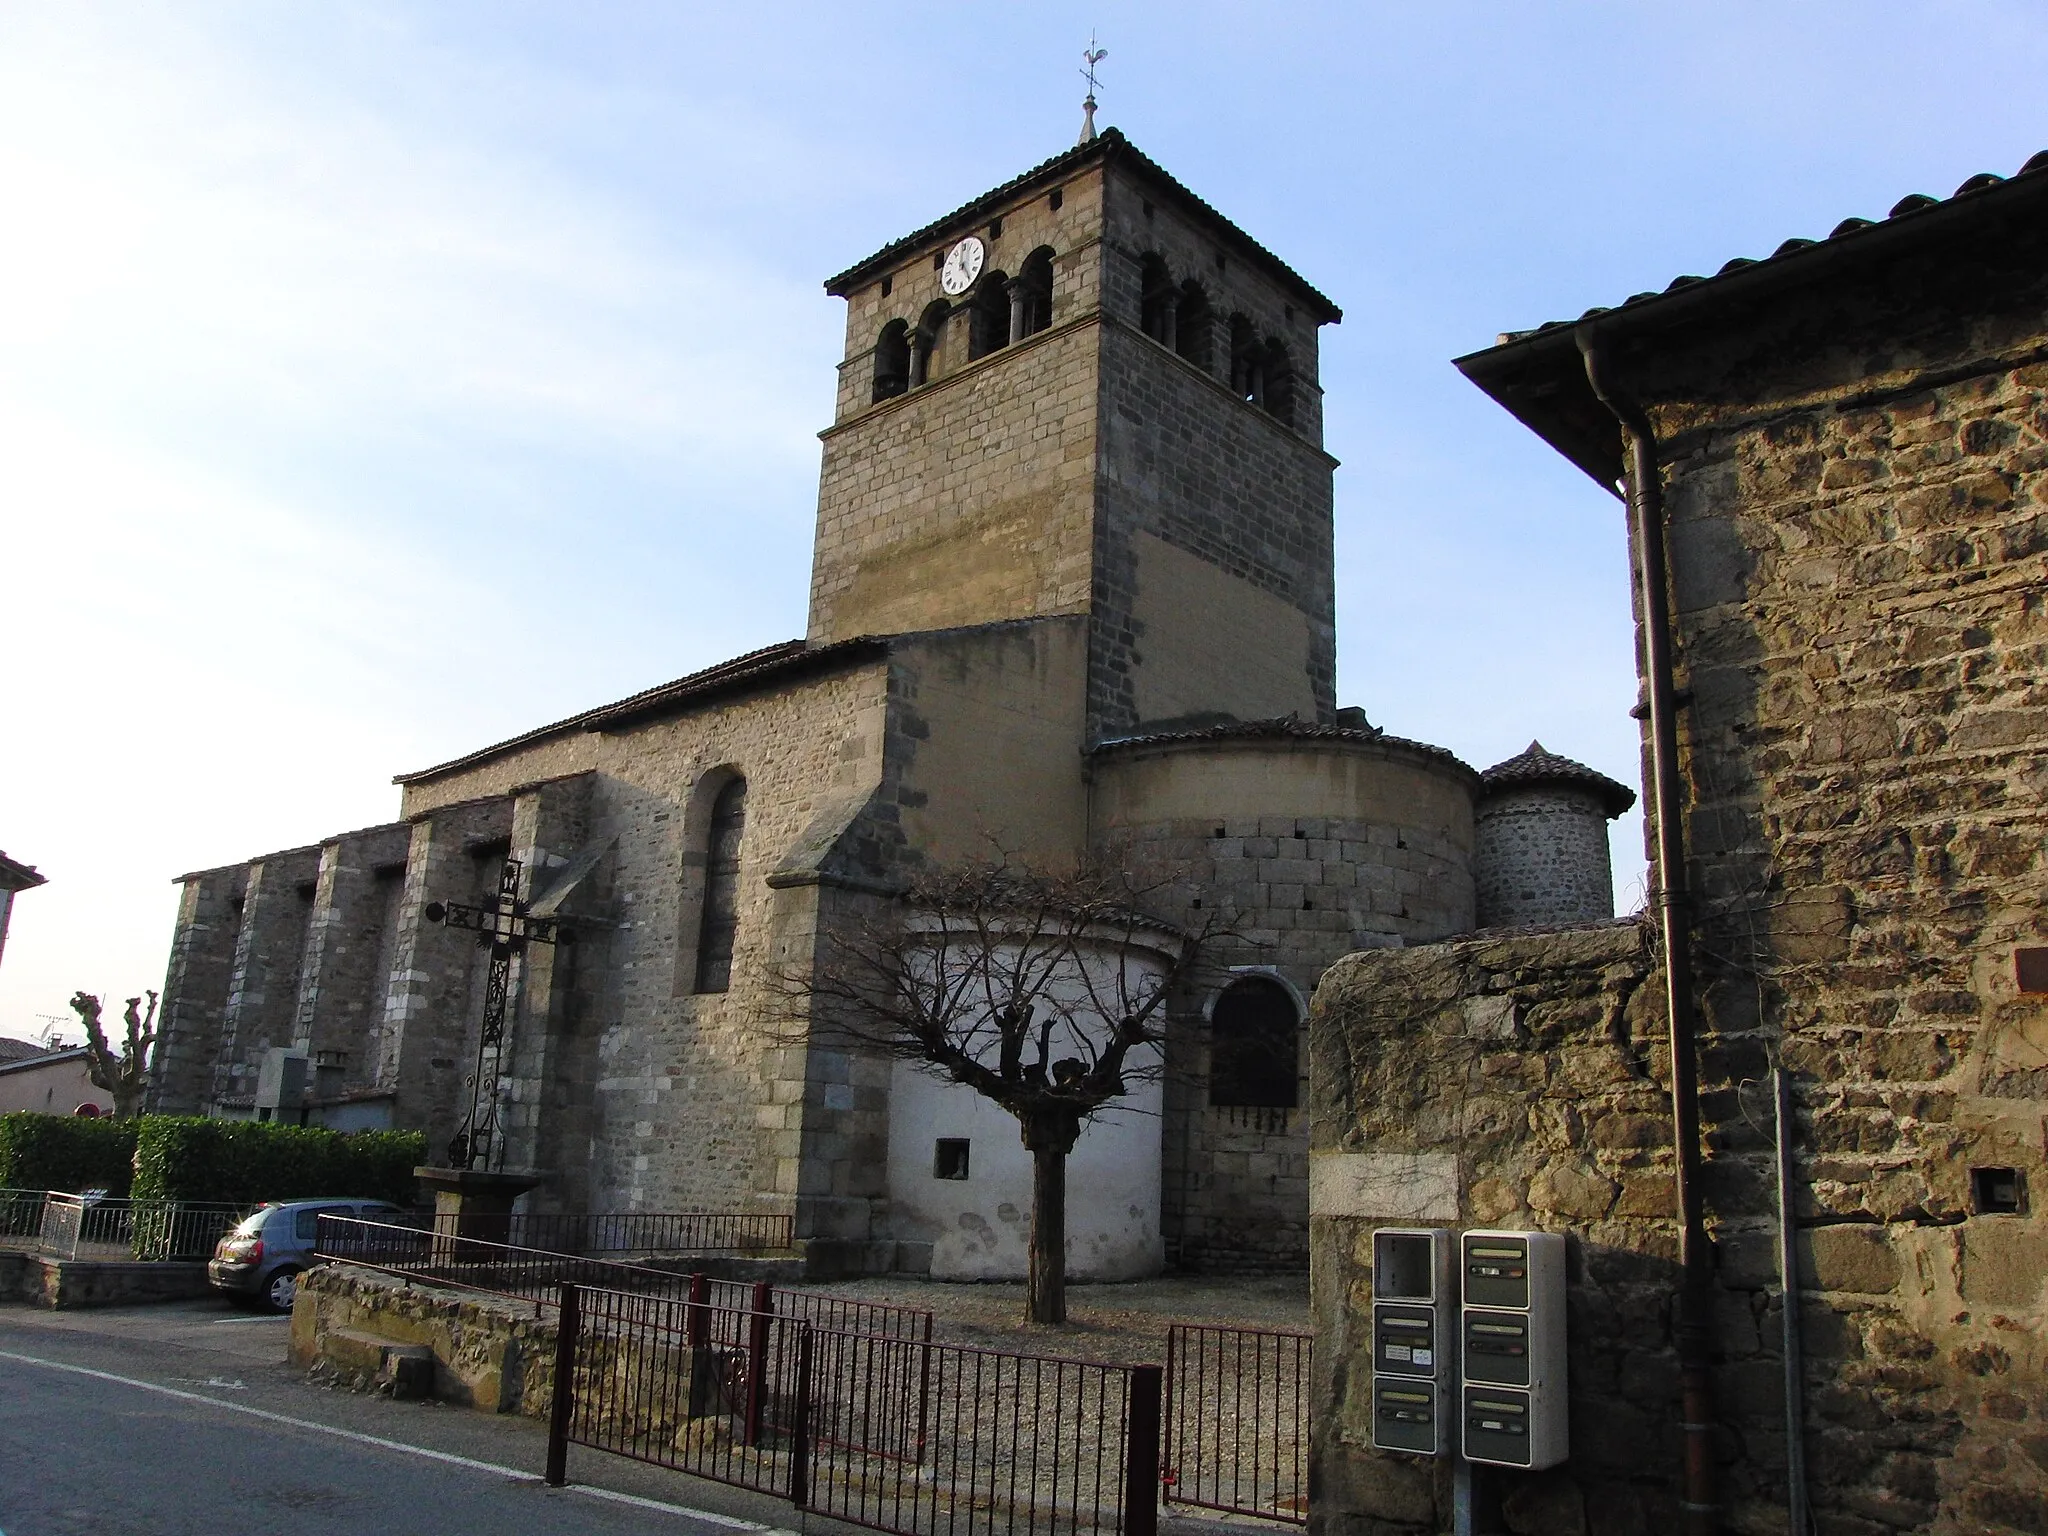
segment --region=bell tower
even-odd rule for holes
[[[1314,288],[1110,129],[878,252],[826,284],[848,307],[834,424],[825,431],[809,622],[811,642],[1071,615],[1089,619],[1088,730],[1091,741],[1155,729],[1288,715],[1327,721],[1334,711],[1332,460],[1322,449],[1317,333],[1341,313]]]

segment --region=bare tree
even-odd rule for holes
[[[1065,1321],[1066,1160],[1088,1119],[1126,1094],[1130,1083],[1162,1075],[1166,999],[1199,960],[1212,930],[1193,933],[1145,912],[1145,891],[1123,874],[1096,870],[1058,876],[993,862],[918,877],[900,897],[822,935],[812,967],[783,975],[782,997],[809,1027],[912,1063],[931,1075],[969,1087],[1013,1115],[1033,1160],[1033,1197],[1027,1272],[1027,1316],[1035,1323]]]
[[[159,994],[149,990],[146,1016],[141,1010],[142,999],[134,996],[126,1000],[124,1049],[118,1057],[113,1053],[101,1024],[102,1005],[98,997],[80,991],[71,998],[70,1007],[81,1016],[87,1035],[86,1051],[89,1080],[113,1097],[115,1118],[129,1118],[138,1113],[146,1086],[149,1050],[156,1037],[154,1026]]]

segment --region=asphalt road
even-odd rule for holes
[[[539,1479],[545,1439],[537,1423],[429,1404],[398,1403],[311,1386],[285,1363],[286,1322],[199,1302],[60,1314],[0,1304],[0,1536],[148,1536],[375,1533],[379,1536],[642,1536],[762,1536],[799,1523],[790,1505],[583,1450],[572,1449],[570,1488],[549,1490]],[[850,1530],[812,1519],[814,1532]]]

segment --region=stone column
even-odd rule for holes
[[[1029,297],[1028,286],[1021,277],[1009,280],[1005,285],[1009,308],[1009,343],[1022,340],[1026,333],[1026,308]]]
[[[1161,341],[1170,350],[1178,351],[1178,290],[1168,289],[1161,299]]]
[[[512,799],[503,796],[424,813],[412,823],[398,923],[378,1045],[377,1086],[394,1092],[393,1126],[427,1132],[430,1161],[441,1161],[469,1101],[466,1079],[471,1069],[481,1001],[477,983],[483,958],[474,934],[425,921],[424,908],[430,901],[478,903],[494,892],[501,860],[479,856],[479,847],[503,846],[511,831]]]
[[[215,1064],[224,1040],[225,1013],[234,972],[250,867],[241,865],[183,876],[179,910],[159,1014],[159,1038],[153,1054],[145,1107],[149,1113],[200,1114],[206,1109]]]
[[[376,1077],[370,1054],[381,1022],[389,978],[387,940],[411,839],[411,826],[400,823],[352,834],[323,844],[296,1007],[294,1044],[314,1060],[314,1098],[333,1098],[347,1085],[362,1086]]]
[[[264,1051],[274,1046],[289,1046],[294,1039],[297,993],[318,871],[318,849],[306,848],[269,855],[249,864],[242,920],[223,1017],[222,1046],[212,1075],[211,1098],[216,1103],[252,1096]],[[295,1108],[286,1118],[296,1121]]]
[[[936,342],[934,334],[921,326],[911,330],[909,341],[910,354],[908,387],[913,390],[928,382],[930,364]]]

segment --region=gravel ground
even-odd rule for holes
[[[1306,1274],[1266,1276],[1175,1276],[1129,1283],[1072,1285],[1067,1292],[1069,1322],[1045,1327],[1024,1322],[1025,1294],[1021,1283],[953,1283],[894,1276],[802,1287],[855,1299],[931,1310],[935,1315],[934,1338],[946,1342],[1029,1353],[1127,1363],[1163,1363],[1167,1325],[1177,1322],[1267,1330],[1307,1332],[1310,1324]]]

